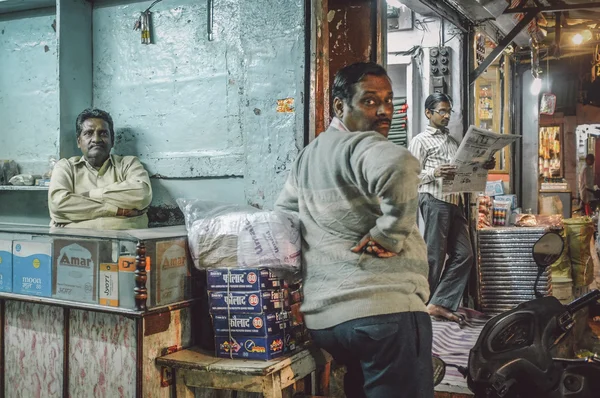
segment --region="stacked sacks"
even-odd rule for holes
[[[563,220],[565,227],[572,268],[571,269],[573,284],[574,288],[586,287],[592,283],[594,278],[593,269],[593,263],[590,251],[591,242],[592,242],[594,231],[593,220],[589,217],[580,217]]]
[[[552,274],[552,295],[564,304],[570,303],[573,299],[573,293],[572,289],[573,285],[571,263],[569,249],[566,236],[566,227],[561,230],[556,232],[560,234],[564,243],[564,248],[558,260],[551,264]]]
[[[270,360],[296,348],[305,338],[292,316],[290,303],[301,298],[295,284],[291,286],[277,276],[275,272],[265,267],[260,268],[212,269],[207,270],[209,304],[215,335],[215,349],[217,357]]]
[[[301,239],[298,216],[287,212],[259,210],[253,207],[198,200],[178,199],[177,201],[185,217],[190,251],[195,267],[201,270],[210,268],[267,267],[298,272],[300,268]]]

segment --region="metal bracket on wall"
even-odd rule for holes
[[[140,13],[140,17],[135,22],[133,30],[141,30],[141,44],[153,44],[152,23],[152,14],[150,10],[157,4],[164,0],[154,0],[146,10]]]
[[[161,382],[160,380],[161,387],[168,387],[173,385],[173,372],[171,368],[164,366],[160,366],[161,376]],[[182,347],[178,345],[173,345],[175,346],[170,346],[162,349],[161,356],[168,355],[178,351],[182,350]]]

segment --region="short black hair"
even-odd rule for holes
[[[381,65],[371,62],[359,62],[346,66],[338,71],[335,76],[332,88],[332,99],[339,98],[346,103],[350,103],[355,93],[354,86],[356,84],[363,80],[367,75],[384,76],[389,77],[386,70]]]
[[[452,100],[450,96],[446,94],[437,92],[428,96],[425,102],[425,109],[428,110],[433,111],[439,103],[446,102],[450,104],[452,107]]]
[[[113,120],[111,116],[108,112],[95,108],[87,108],[79,114],[76,120],[76,134],[78,138],[82,132],[83,124],[87,119],[96,118],[106,121],[109,126],[109,130],[111,135],[111,144],[115,145],[114,144],[115,135],[114,132],[114,125]]]
[[[586,161],[591,160],[589,161],[595,162],[595,155],[593,154],[587,154],[586,159]]]

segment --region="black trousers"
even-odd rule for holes
[[[456,311],[459,305],[466,286],[471,268],[473,264],[473,252],[469,236],[468,223],[464,215],[463,208],[437,199],[426,193],[421,193],[419,197],[419,206],[425,224],[424,239],[427,245],[427,250],[429,267],[430,303],[448,308],[452,311]]]
[[[347,398],[433,398],[432,339],[432,329],[430,317],[424,312],[407,312],[362,318],[346,322],[328,329],[310,330],[314,343],[330,353],[336,362],[347,366],[347,371],[344,380],[344,390]]]

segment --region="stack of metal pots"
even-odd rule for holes
[[[533,246],[542,235],[547,232],[547,228],[533,228],[497,227],[478,230],[478,245],[479,263],[478,270],[479,282],[478,295],[481,311],[487,314],[495,315],[513,308],[521,303],[535,298],[534,285],[539,269],[533,258],[532,252]],[[551,267],[547,267],[541,275],[537,289],[542,295],[552,295]]]

